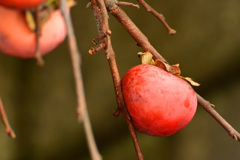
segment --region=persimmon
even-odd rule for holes
[[[0,0],[0,5],[1,5],[12,8],[22,9],[33,8],[45,2],[47,0]]]
[[[197,98],[195,93],[191,86],[184,80],[175,76],[172,74],[154,65],[142,64],[132,68],[126,73],[122,79],[122,87],[123,95],[125,103],[133,122],[134,127],[139,131],[146,134],[154,136],[168,136],[178,132],[186,126],[192,119],[196,111],[197,107]]]
[[[36,42],[36,34],[29,27],[24,15],[22,11],[14,9],[7,8],[0,5],[0,19],[1,23],[0,28],[0,51],[5,54],[12,56],[23,58],[35,58]],[[66,28],[64,20],[59,9],[55,11],[51,12],[50,16],[46,23],[42,27],[40,39],[39,39],[41,55],[45,55],[57,47],[61,43],[62,43],[66,36]]]

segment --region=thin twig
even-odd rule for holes
[[[239,132],[236,131],[222,116],[218,114],[218,112],[214,109],[212,104],[207,101],[199,95],[197,93],[197,98],[198,102],[212,117],[227,131],[231,137],[237,141],[240,141],[240,136]]]
[[[109,30],[107,30],[107,31],[103,33],[103,32],[100,33],[98,37],[92,40],[93,44],[98,44],[99,42],[104,41],[104,38],[108,36],[106,35],[111,35],[111,31]]]
[[[120,5],[124,6],[128,6],[133,7],[139,9],[140,8],[139,5],[127,2],[120,1],[116,1],[116,4],[120,6]]]
[[[146,37],[136,26],[130,19],[117,5],[113,5],[113,6],[108,7],[109,11],[124,27],[134,39],[138,44],[138,45],[142,47],[143,50],[148,51],[153,54],[154,59],[159,59],[167,63],[167,62],[153,47],[149,42]],[[230,135],[232,137],[236,140],[240,141],[240,134],[224,119],[218,114],[216,110],[214,110],[214,105],[211,104],[196,93],[197,94],[198,102],[212,117],[216,119],[219,124],[223,126],[223,127]]]
[[[86,6],[86,8],[89,8],[91,6],[91,2],[88,2]]]
[[[111,32],[108,26],[108,22],[109,16],[108,16],[104,1],[102,0],[96,0],[97,3],[94,4],[97,4],[97,9],[98,7],[99,11],[98,13],[100,17],[101,15],[101,19],[99,16],[98,18],[99,22],[98,23],[100,24],[99,29],[99,35],[106,35],[105,39],[102,39],[101,41],[106,44],[105,51],[105,52],[107,56],[107,60],[109,57],[109,52],[110,46],[108,46],[109,44],[109,39],[110,37],[108,33],[112,33]]]
[[[105,48],[106,48],[106,44],[104,43],[100,43],[99,45],[95,47],[90,49],[89,52],[89,54],[93,55],[97,54],[95,53],[97,52]]]
[[[164,16],[163,15],[159,13],[155,10],[143,0],[137,0],[146,10],[146,11],[151,13],[152,14],[159,20],[160,20],[167,30],[170,35],[172,35],[176,33],[176,31],[169,26],[165,20]]]
[[[137,154],[138,160],[143,160],[144,158],[143,154],[142,154],[135,130],[135,129],[133,125],[129,114],[126,108],[123,97],[121,87],[121,79],[119,74],[118,69],[115,58],[115,55],[113,50],[110,50],[110,55],[111,53],[109,60],[108,60],[112,75],[115,89],[117,102],[118,103],[118,107],[117,111],[119,111],[119,110],[125,115],[124,117],[127,123],[131,137],[132,137],[133,143]],[[115,113],[114,115],[116,115]]]
[[[153,58],[156,60],[157,59],[161,60],[166,63],[168,62],[158,53],[158,52],[150,43],[148,40],[148,39],[140,30],[132,21],[127,15],[120,7],[113,3],[109,3],[108,7],[109,11],[123,26],[137,43],[138,45],[142,47],[143,50],[147,52],[147,51],[153,54]]]
[[[105,51],[106,56],[108,61],[112,76],[115,90],[116,98],[118,106],[118,111],[120,110],[124,115],[124,117],[126,121],[132,138],[137,155],[139,160],[143,160],[143,155],[140,148],[135,131],[134,127],[131,120],[130,116],[126,108],[123,97],[121,87],[121,80],[118,69],[115,57],[115,54],[111,44],[111,40],[109,35],[107,35],[101,42],[106,44]],[[108,16],[107,12],[106,7],[103,0],[92,0],[91,2],[94,12],[95,18],[97,23],[99,34],[104,34],[109,31]]]
[[[121,84],[121,80],[116,62],[115,55],[114,50],[113,52],[112,46],[109,51],[110,51],[110,57],[108,61],[109,63],[110,68],[112,75],[113,80],[115,89],[116,97],[118,105],[118,112],[119,110],[125,115],[124,117],[127,123],[131,137],[132,137],[133,143],[137,154],[138,160],[143,160],[144,158],[143,154],[142,154],[138,140],[136,135],[134,126],[133,125],[129,114],[125,105],[122,93]],[[109,46],[111,46],[110,43]],[[115,113],[114,115],[116,115]]]
[[[35,17],[36,29],[35,34],[36,32],[36,44],[35,57],[37,61],[37,64],[40,66],[44,66],[44,61],[41,55],[40,46],[40,41],[41,31],[40,16],[40,7],[38,7],[40,6],[36,7],[35,12]]]
[[[4,108],[1,98],[0,99],[0,115],[3,122],[5,126],[5,130],[6,134],[10,136],[12,138],[16,138],[16,136],[14,132],[11,127],[6,114]]]
[[[78,49],[74,32],[72,24],[70,15],[68,12],[67,4],[66,0],[61,0],[60,2],[61,6],[60,4],[61,11],[66,23],[66,26],[68,34],[68,40],[70,51],[72,61],[74,76],[76,85],[76,89],[78,105],[77,109],[78,117],[79,121],[82,121],[84,126],[84,130],[87,138],[88,145],[92,159],[93,160],[102,160],[102,157],[99,152],[96,144],[92,130],[87,108],[85,96],[83,83],[81,69],[81,60],[80,53]]]

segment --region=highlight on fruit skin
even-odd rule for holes
[[[5,54],[8,55],[21,58],[35,58],[36,42],[36,34],[29,27],[27,23],[24,15],[22,11],[14,9],[7,8],[0,5],[0,19],[1,23],[0,28],[0,51]],[[67,32],[64,20],[59,9],[51,13],[49,18],[45,24],[42,27],[40,39],[40,49],[41,55],[45,55],[54,49],[60,44],[64,41]]]
[[[20,9],[26,9],[33,8],[45,2],[47,0],[0,0],[0,5],[2,5],[6,7]]]
[[[176,133],[185,127],[192,119],[195,114],[197,107],[197,98],[195,93],[191,86],[184,80],[175,76],[168,72],[154,65],[142,64],[143,65],[138,65],[132,68],[126,73],[122,79],[122,90],[125,103],[130,115],[132,119],[133,124],[136,129],[142,133],[154,136],[168,136]]]

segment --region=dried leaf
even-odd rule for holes
[[[180,68],[178,67],[181,65],[178,64],[174,64],[176,65],[171,65],[172,69],[171,73],[172,73],[173,75],[180,76],[181,72]]]
[[[171,65],[168,64],[162,61],[157,59],[155,62],[155,64],[156,66],[161,68],[169,72],[172,72],[172,68]]]
[[[142,57],[141,58],[142,64],[149,64],[154,65],[165,70],[174,75],[178,77],[183,79],[188,82],[193,86],[199,86],[200,84],[194,81],[189,77],[183,77],[179,75],[181,75],[181,71],[179,67],[180,66],[179,64],[169,65],[168,63],[162,62],[164,61],[157,59],[155,62],[153,59],[153,55],[149,52],[139,52],[138,55]]]
[[[156,66],[165,70],[167,70],[167,66],[164,62],[160,60],[156,60],[155,63]]]
[[[150,52],[146,52],[142,53],[144,52],[140,52],[139,51],[138,56],[141,56],[141,60],[142,64],[149,64],[154,65],[155,64],[153,58],[152,54]]]
[[[193,86],[200,86],[200,84],[194,81],[189,77],[186,77],[178,76],[188,82]]]
[[[155,64],[156,66],[161,68],[175,75],[179,75],[178,74],[180,75],[181,71],[180,72],[179,64],[173,65],[169,65],[169,64],[162,61],[158,59],[155,61]]]

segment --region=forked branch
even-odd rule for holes
[[[137,43],[137,45],[141,46],[144,51],[147,52],[147,51],[153,54],[153,58],[155,59],[159,59],[166,63],[168,62],[159,54],[159,53],[150,43],[148,40],[148,39],[140,30],[132,21],[122,9],[114,3],[107,2],[109,3],[106,4],[109,11],[123,26]]]
[[[115,4],[111,3],[108,3],[111,5],[107,5],[108,7],[109,12],[119,21],[128,32],[141,48],[145,51],[147,51],[153,54],[154,59],[159,59],[167,63],[167,62],[154,48],[150,43],[146,37],[137,27],[126,14],[124,11]],[[223,126],[223,127],[229,134],[232,137],[236,140],[240,141],[240,134],[224,119],[218,114],[216,110],[213,109],[211,104],[196,93],[197,95],[198,103],[215,119],[216,119],[219,124]]]
[[[102,35],[107,35],[99,42],[105,44],[105,49],[104,47],[106,57],[108,61],[111,72],[115,90],[116,98],[118,106],[117,111],[116,113],[120,112],[123,114],[128,126],[134,145],[137,155],[139,160],[143,160],[143,155],[140,149],[140,148],[134,128],[129,114],[126,108],[123,98],[121,87],[121,80],[115,58],[115,54],[111,44],[110,34],[106,34],[110,32],[108,21],[108,16],[105,4],[103,0],[92,0],[91,3],[94,13],[95,18],[97,23],[99,33],[99,37]]]
[[[111,71],[115,89],[117,102],[118,104],[118,108],[114,115],[118,115],[121,112],[126,120],[131,134],[138,157],[138,159],[143,159],[143,156],[141,152],[133,126],[131,120],[130,116],[125,106],[122,94],[121,87],[120,77],[118,71],[117,65],[115,59],[115,54],[112,47],[109,33],[107,34],[110,30],[108,24],[108,16],[106,12],[106,8],[121,24],[128,32],[141,48],[146,52],[150,52],[155,60],[158,59],[162,61],[167,64],[168,63],[149,42],[147,37],[143,34],[127,15],[118,5],[115,0],[91,0],[91,5],[94,11],[94,15],[97,23],[99,34],[98,41],[100,45],[90,50],[90,53],[94,53],[104,48],[106,56],[108,60]],[[224,129],[228,131],[228,132],[234,139],[239,141],[239,133],[225,120],[212,108],[213,105],[211,104],[196,93],[198,102],[212,117],[216,119],[218,123],[222,125]],[[156,16],[165,26],[168,30],[169,34],[174,34],[176,31],[170,28],[165,21],[164,17],[147,4],[144,0],[137,0],[142,4],[146,10]]]

